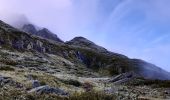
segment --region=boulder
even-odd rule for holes
[[[32,87],[35,88],[40,86],[40,82],[37,80],[33,80],[32,83]]]
[[[13,84],[15,82],[9,77],[0,76],[0,86],[3,86],[7,84]]]
[[[65,96],[69,94],[68,93],[58,88],[54,88],[47,85],[43,85],[45,86],[40,86],[32,89],[29,91],[27,92],[29,93],[33,93],[34,92],[40,94],[45,94],[43,93],[47,94],[51,94],[49,93],[54,94],[61,95]]]
[[[31,50],[29,49],[33,49],[33,43],[31,42],[27,45],[26,49]]]
[[[108,82],[112,82],[116,84],[121,84],[126,82],[134,78],[140,77],[140,76],[133,72],[126,72],[128,73],[124,73],[116,76],[108,80],[110,81]]]

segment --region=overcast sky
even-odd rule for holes
[[[121,53],[130,57],[131,58],[138,58],[143,59],[159,66],[166,70],[170,71],[170,11],[170,0],[0,0],[0,19],[11,24],[13,24],[19,21],[23,23],[27,22],[31,22],[38,26],[46,27],[47,28],[58,35],[62,39],[66,41],[71,39],[76,36],[83,36],[104,47],[111,51]]]

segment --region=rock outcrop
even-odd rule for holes
[[[126,72],[128,73],[124,73],[116,76],[110,79],[109,78],[109,82],[113,82],[115,84],[122,84],[127,82],[133,79],[134,78],[138,78],[142,76],[140,76],[134,72]]]

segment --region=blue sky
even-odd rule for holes
[[[169,62],[170,58],[170,24],[170,6],[170,0],[0,0],[0,18],[5,21],[11,24],[14,24],[20,15],[25,15],[27,18],[21,17],[19,19],[24,22],[27,19],[33,23],[39,26],[46,27],[56,34],[62,39],[66,41],[71,39],[76,36],[83,36],[102,46],[103,46],[111,51],[121,53],[126,55],[132,58],[138,58],[143,59],[159,66],[166,70],[170,71],[170,66]]]

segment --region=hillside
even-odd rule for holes
[[[55,39],[45,36],[52,33],[46,29],[44,29],[37,31],[34,26],[29,26],[28,30],[25,29],[25,32],[15,28],[1,21],[0,22],[0,82],[3,83],[1,90],[1,93],[6,95],[10,97],[10,96],[14,95],[14,97],[19,94],[24,94],[23,97],[27,97],[29,93],[30,98],[37,98],[41,99],[42,95],[38,97],[31,93],[35,92],[49,94],[56,94],[59,99],[58,95],[65,98],[66,97],[74,98],[73,96],[75,91],[80,92],[86,92],[91,91],[92,87],[96,91],[102,91],[103,96],[107,98],[122,98],[120,97],[126,98],[126,94],[125,91],[129,91],[133,88],[135,92],[133,93],[135,97],[131,96],[131,94],[129,98],[133,98],[138,97],[139,93],[137,93],[138,89],[133,86],[130,82],[145,82],[143,83],[153,80],[157,79],[161,81],[155,82],[150,83],[148,87],[143,87],[152,92],[150,85],[157,85],[161,83],[169,83],[169,81],[164,81],[170,79],[170,73],[169,73],[154,65],[138,59],[131,59],[121,54],[111,52],[87,39],[82,37],[77,37],[65,43],[61,40],[54,34]],[[163,90],[156,90],[157,96],[160,96]],[[126,83],[132,85],[132,87],[126,87]],[[122,85],[119,87],[114,87],[114,84]],[[116,93],[123,87],[124,87],[122,92]],[[17,90],[16,94],[7,94],[11,92],[12,93]],[[5,90],[6,85],[10,89]],[[22,100],[22,97],[16,97]],[[24,93],[18,92],[20,91]],[[115,92],[113,90],[117,91]]]

